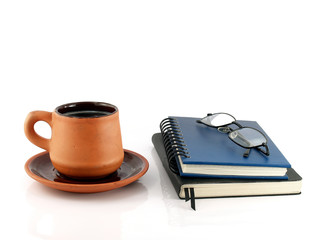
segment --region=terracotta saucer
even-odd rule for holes
[[[144,157],[139,154],[129,150],[124,150],[124,160],[120,168],[112,174],[104,178],[96,180],[79,180],[73,179],[63,176],[61,176],[53,166],[50,159],[48,152],[42,152],[30,158],[25,165],[25,169],[28,175],[37,181],[49,187],[68,192],[87,193],[93,193],[106,191],[122,187],[135,181],[145,174],[148,169],[149,165],[148,161]]]

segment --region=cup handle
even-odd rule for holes
[[[24,128],[25,134],[29,141],[37,146],[46,150],[49,151],[50,145],[50,139],[45,138],[37,134],[34,128],[35,123],[39,121],[44,121],[49,124],[52,129],[52,114],[51,112],[41,111],[32,111],[34,112],[30,112],[27,116],[24,124]]]

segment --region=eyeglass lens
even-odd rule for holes
[[[228,114],[222,113],[217,113],[208,116],[203,119],[202,118],[202,122],[208,125],[215,126],[213,127],[218,127],[230,124],[236,120],[235,118]]]
[[[233,131],[230,133],[229,134],[229,138],[241,146],[245,147],[246,148],[250,148],[255,147],[263,145],[262,144],[267,142],[266,138],[258,131],[254,129],[245,127],[245,128],[238,129]]]

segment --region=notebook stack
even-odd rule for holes
[[[301,193],[302,178],[297,173],[258,123],[254,121],[237,121],[243,126],[251,127],[257,129],[265,135],[268,141],[270,155],[267,156],[255,149],[252,149],[248,158],[243,156],[244,149],[233,142],[227,137],[225,133],[221,133],[216,129],[197,122],[198,118],[184,117],[170,117],[163,121],[160,127],[161,133],[157,133],[153,135],[152,140],[161,161],[179,197],[187,201],[191,199],[191,206],[195,211],[195,198],[229,197],[250,196],[282,195],[295,194]]]

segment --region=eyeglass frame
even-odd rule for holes
[[[220,112],[216,113],[208,113],[207,116],[199,120],[197,120],[197,123],[200,123],[205,125],[209,127],[215,128],[220,132],[224,133],[228,133],[228,135],[229,139],[239,146],[244,148],[248,150],[243,154],[243,157],[249,157],[249,156],[251,149],[255,148],[256,149],[265,155],[267,156],[271,155],[267,144],[268,140],[264,133],[263,133],[259,130],[255,128],[246,126],[243,126],[239,123],[237,121],[235,117],[228,113]],[[233,132],[245,128],[249,128],[254,130],[258,132],[264,137],[266,141],[259,145],[254,146],[250,147],[246,147],[241,145],[232,139],[229,134]],[[204,119],[210,116],[214,115],[218,115],[219,114],[225,114],[231,116],[234,120],[233,122],[226,124],[218,126],[216,126],[210,125],[202,121]],[[235,129],[232,129],[232,128],[228,126],[234,124],[239,128]],[[266,150],[261,149],[260,147],[264,147]]]

